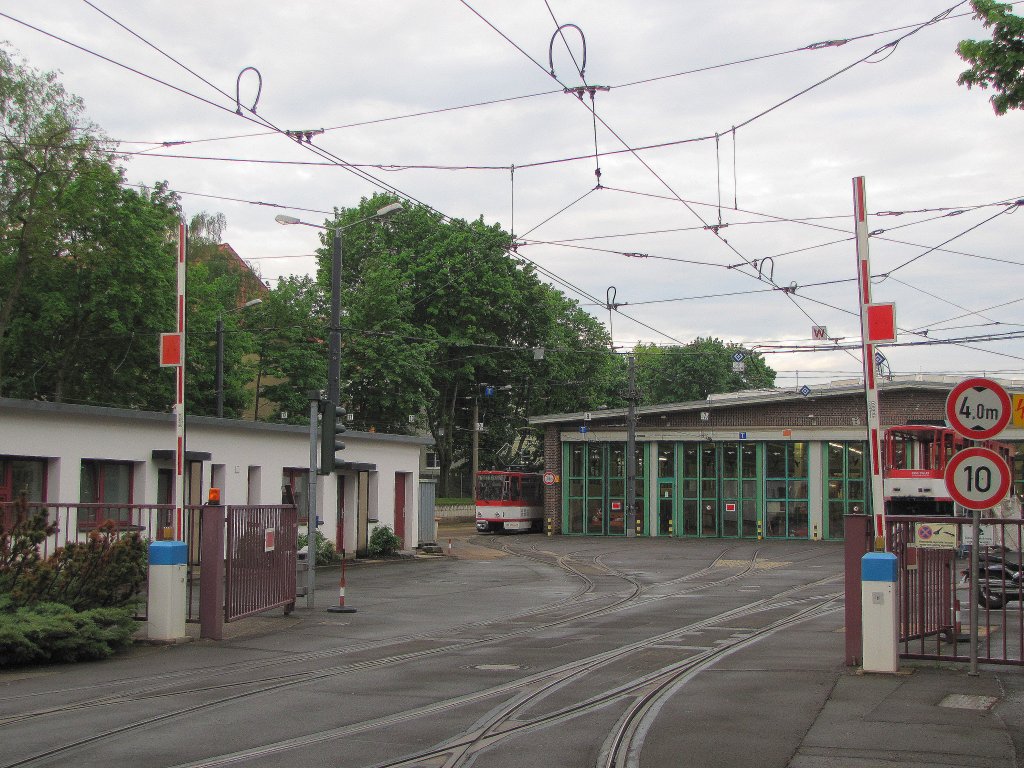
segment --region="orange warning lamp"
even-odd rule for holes
[[[208,502],[209,505],[221,505],[221,493],[220,489],[215,487],[211,487],[209,491]]]

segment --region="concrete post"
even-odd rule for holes
[[[185,638],[186,610],[186,579],[187,545],[184,541],[157,541],[149,544],[149,552],[147,624],[148,638],[153,641],[174,642]]]
[[[894,673],[898,671],[898,630],[895,589],[898,569],[896,556],[888,552],[869,552],[861,559],[861,583],[863,647],[863,670],[869,672]]]

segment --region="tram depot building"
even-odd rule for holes
[[[864,386],[858,379],[792,390],[755,390],[710,396],[705,400],[637,408],[636,445],[637,533],[643,536],[842,540],[844,514],[871,514]],[[545,468],[557,481],[545,488],[545,521],[550,531],[567,535],[625,535],[626,409],[530,417],[530,423],[544,428]],[[946,398],[959,378],[911,376],[881,382],[879,389],[881,428],[909,424],[943,424]],[[1024,441],[1024,429],[1010,427],[999,439]],[[1021,456],[1014,459],[1014,489],[1021,488]]]

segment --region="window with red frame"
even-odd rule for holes
[[[133,468],[131,463],[94,460],[83,460],[81,467],[80,501],[84,504],[100,504],[105,506],[95,507],[86,507],[79,510],[79,525],[94,526],[111,519],[119,525],[132,525],[131,506],[133,498]]]

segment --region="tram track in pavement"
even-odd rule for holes
[[[778,594],[647,638],[508,683],[390,715],[256,747],[180,764],[172,768],[214,768],[233,765],[310,746],[329,742],[427,717],[431,717],[499,696],[513,695],[462,732],[435,746],[382,762],[372,763],[366,768],[458,768],[471,765],[479,754],[499,745],[502,741],[594,713],[616,703],[633,700],[599,754],[597,768],[620,768],[637,765],[620,758],[638,754],[651,720],[663,702],[691,679],[722,659],[781,630],[838,610],[842,592],[795,600],[791,594],[837,581],[840,577],[834,576],[796,586]],[[556,691],[614,663],[655,646],[766,611],[782,610],[794,606],[794,612],[746,634],[669,665],[645,673],[569,705],[531,716],[526,711]]]
[[[179,708],[103,731],[16,761],[4,764],[2,768],[33,765],[108,738],[255,696],[264,695],[299,685],[322,682],[324,678],[420,660],[442,654],[509,639],[626,609],[643,588],[635,579],[625,579],[634,586],[629,595],[622,597],[610,604],[539,624],[477,638],[461,639],[431,648],[380,656],[380,643],[364,643],[360,647],[374,649],[374,658],[323,669],[194,687],[169,688],[165,675],[161,677],[161,684],[127,694],[116,694],[58,707],[54,707],[0,718],[0,727],[81,709],[130,704],[149,699],[168,698],[235,689],[235,693],[202,703]],[[731,582],[752,570],[758,556],[755,550],[743,572],[694,586],[677,594],[686,594]],[[675,583],[708,574],[722,558],[736,547],[721,552],[708,567],[663,583]],[[518,616],[461,625],[466,631],[518,620]],[[356,652],[350,648],[304,654],[305,659]],[[409,636],[421,641],[437,640],[438,636],[452,634],[456,627],[440,632]],[[564,569],[587,581],[592,589],[594,581],[560,557]],[[210,677],[210,670],[184,673],[175,683],[179,683],[195,676]],[[608,574],[622,578],[626,577],[601,563],[598,555],[591,559],[593,565],[604,568]],[[256,686],[253,690],[236,691],[247,686]],[[224,667],[237,668],[238,663]],[[296,661],[290,655],[288,661]]]
[[[207,685],[180,690],[168,690],[173,684],[228,675],[238,671],[278,667],[283,662],[298,664],[368,651],[378,654],[382,648],[438,639],[498,624],[514,623],[539,615],[558,611],[579,601],[581,597],[594,589],[594,581],[571,563],[579,552],[555,553],[549,558],[522,552],[503,545],[501,549],[510,554],[561,568],[584,582],[584,587],[563,600],[509,616],[475,622],[468,622],[434,632],[410,634],[392,638],[385,642],[374,640],[350,644],[340,648],[296,654],[282,654],[255,662],[247,661],[159,675],[140,679],[143,683],[152,681],[154,685],[139,689],[140,678],[110,681],[106,687],[133,685],[131,694],[113,694],[55,707],[48,707],[14,715],[0,715],[0,727],[27,720],[76,710],[170,696],[286,680],[304,676],[307,672],[284,674],[255,680]],[[484,638],[480,642],[498,641],[521,634],[525,631],[542,631],[568,622],[615,611],[639,596],[640,584],[622,574],[634,587],[633,592],[613,603],[532,627]],[[709,566],[664,584],[692,579],[713,571],[717,563],[738,547],[733,546],[720,553]],[[96,689],[94,685],[32,693],[30,697]],[[595,567],[602,567],[611,575],[621,575],[598,562],[602,554],[593,558]],[[700,587],[705,588],[718,585],[721,580]],[[452,650],[447,646],[436,652]],[[19,697],[10,697],[6,701],[13,701]],[[389,656],[392,661],[399,657]]]

